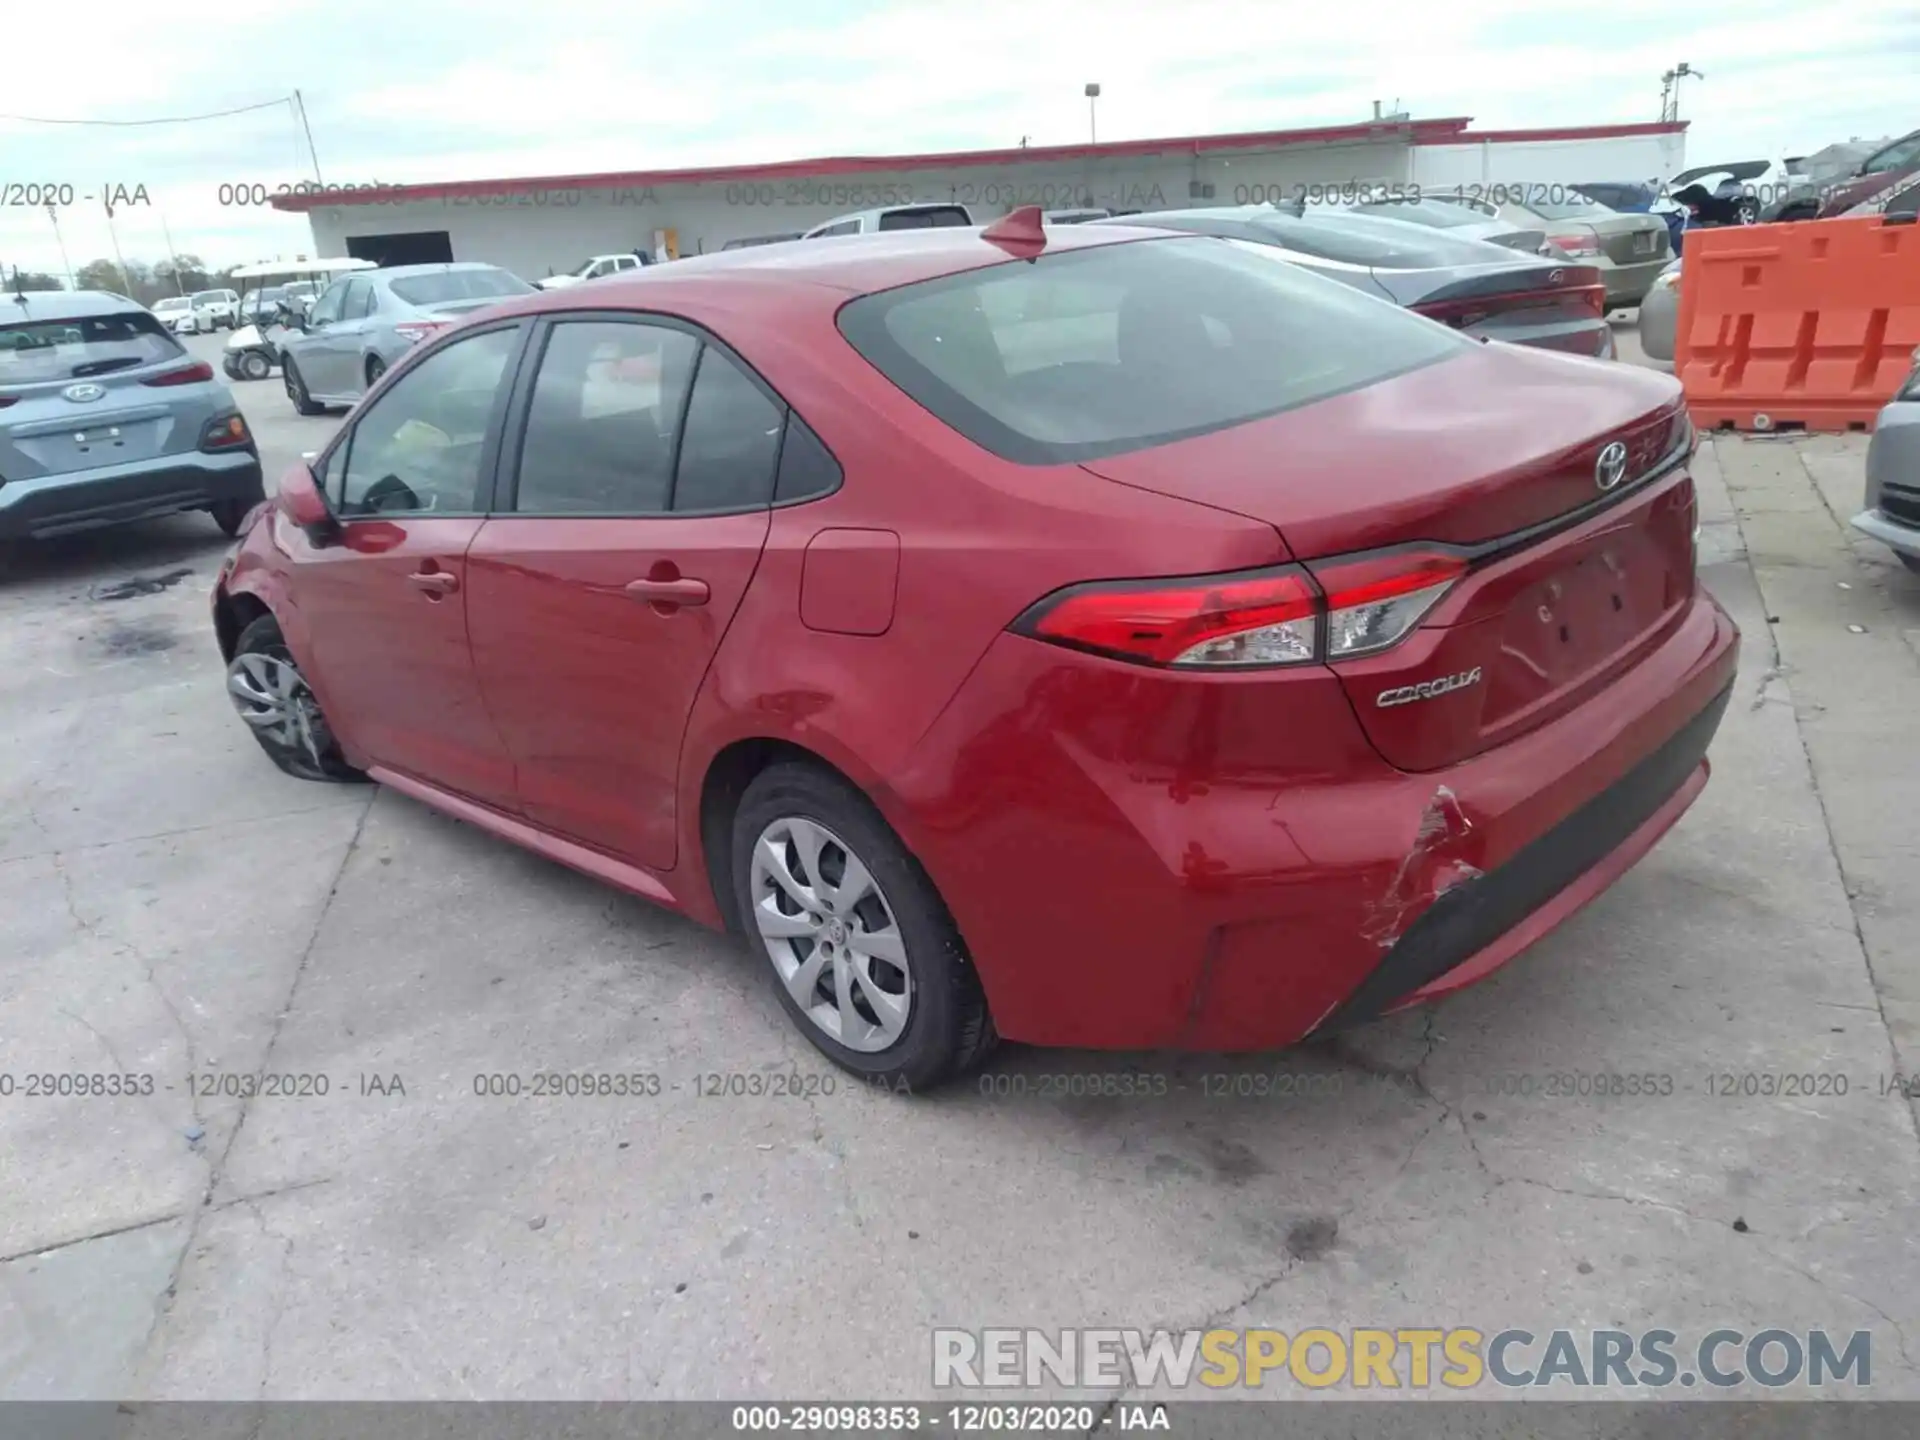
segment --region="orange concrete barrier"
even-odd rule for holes
[[[1909,372],[1920,337],[1920,226],[1870,217],[1687,231],[1675,344],[1675,368],[1697,427],[1763,431],[1787,428],[1832,431],[1867,428]]]

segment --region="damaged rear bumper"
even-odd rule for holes
[[[1720,607],[1701,591],[1654,650],[1575,710],[1444,770],[1413,774],[1388,765],[1361,732],[1339,678],[1323,669],[1195,681],[1003,635],[881,795],[882,808],[938,886],[969,948],[1001,1035],[1027,1043],[1098,1048],[1269,1049],[1383,1013],[1480,978],[1547,932],[1617,879],[1677,820],[1705,784],[1705,753],[1724,711],[1737,660],[1738,632]]]

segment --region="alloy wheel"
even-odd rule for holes
[[[254,650],[236,655],[228,670],[228,693],[242,719],[268,741],[290,755],[297,755],[317,769],[324,765],[324,746],[319,730],[318,704],[289,656]]]
[[[841,838],[817,822],[799,817],[784,817],[767,824],[753,847],[750,881],[752,919],[782,984],[813,1024],[843,1047],[868,1054],[885,1050],[901,1039],[912,1011],[913,989],[903,937],[892,907],[870,870]]]

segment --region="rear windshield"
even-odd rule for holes
[[[1263,216],[1251,222],[1288,250],[1342,263],[1384,269],[1419,269],[1511,263],[1512,254],[1474,238],[1447,235],[1431,228],[1373,214],[1315,217]]]
[[[1569,220],[1606,218],[1618,213],[1606,206],[1584,198],[1574,198],[1559,202],[1529,198],[1523,208],[1550,220]]]
[[[66,319],[46,319],[0,324],[0,387],[82,378],[174,359],[184,353],[159,320],[144,311]]]
[[[878,230],[885,231],[924,228],[968,227],[972,224],[969,212],[962,206],[930,206],[917,209],[882,212],[878,219]]]
[[[1695,167],[1681,172],[1672,177],[1670,185],[1676,188],[1708,175],[1724,172],[1736,180],[1743,181],[1759,179],[1768,169],[1771,163],[1765,159]]]
[[[188,307],[190,303],[188,297],[178,296],[160,298],[152,307],[155,312],[179,310]]]
[[[869,362],[945,424],[995,454],[1020,463],[1061,463],[1121,453],[1208,433],[1374,383],[1467,350],[1474,343],[1442,327],[1281,260],[1276,252],[1235,241],[1182,237],[1117,244],[987,267],[861,297],[839,311],[841,333]]]
[[[495,269],[444,272],[396,279],[389,282],[391,292],[409,304],[427,306],[472,299],[495,298],[533,293],[533,287],[506,271]]]
[[[1422,200],[1417,202],[1376,202],[1355,207],[1357,212],[1445,229],[1473,225],[1485,225],[1490,217],[1471,209],[1439,201]]]
[[[211,290],[195,293],[192,298],[194,305],[205,305],[229,301],[234,298],[231,292],[224,290]]]

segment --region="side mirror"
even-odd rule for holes
[[[309,464],[304,462],[283,476],[276,501],[279,510],[317,546],[330,545],[340,537],[340,527],[316,484]]]

